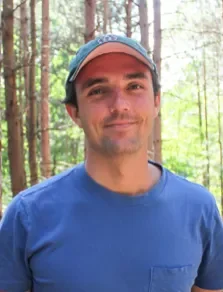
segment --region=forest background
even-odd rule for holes
[[[159,162],[172,171],[190,180],[202,184],[215,195],[219,208],[223,214],[223,152],[222,148],[223,98],[223,44],[222,40],[223,28],[223,0],[173,0],[169,1],[151,0],[62,0],[58,1],[54,0],[3,0],[0,5],[1,13],[0,48],[0,216],[10,201],[18,192],[84,160],[84,135],[70,120],[61,101],[65,95],[64,86],[70,61],[82,44],[102,33],[114,33],[129,36],[141,42],[156,62],[161,78],[162,108],[155,125],[153,137],[148,137],[149,143],[148,156]]]

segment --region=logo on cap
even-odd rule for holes
[[[118,37],[116,35],[110,34],[106,34],[108,35],[105,35],[98,39],[98,43],[100,44],[112,41],[116,41]]]

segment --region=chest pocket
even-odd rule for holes
[[[154,267],[151,270],[151,279],[149,292],[190,292],[195,280],[197,273],[195,267],[191,265],[192,266],[186,266],[174,268]]]

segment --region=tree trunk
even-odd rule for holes
[[[28,36],[28,28],[27,24],[28,20],[27,13],[27,6],[26,2],[22,2],[20,8],[21,36],[22,43],[22,47],[23,55],[22,53],[23,65],[24,85],[25,95],[26,99],[25,104],[25,109],[27,109],[28,102],[29,96],[29,55]]]
[[[207,90],[207,85],[206,66],[206,55],[205,46],[203,49],[203,86],[204,100],[204,104],[205,122],[205,142],[206,160],[206,167],[205,171],[203,175],[203,183],[205,187],[209,188],[210,186],[210,164],[209,145],[209,138],[208,119],[208,109]]]
[[[103,34],[106,34],[107,32],[108,15],[108,0],[102,0],[103,4],[103,9],[104,7],[103,12]]]
[[[28,69],[29,63],[29,56],[28,35],[28,28],[27,24],[28,20],[27,13],[27,6],[26,2],[21,2],[20,11],[20,37],[21,35],[20,42],[20,57],[22,66],[23,80],[25,97],[24,101],[21,95],[20,98],[20,108],[21,118],[22,140],[22,149],[24,149],[24,126],[23,113],[27,111],[29,95],[29,67]],[[25,159],[24,150],[23,152],[23,159],[25,165]],[[20,82],[20,92],[21,94],[21,90],[22,82]],[[25,176],[26,178],[26,174],[25,172]],[[20,73],[21,75],[21,70]]]
[[[218,84],[219,88],[218,101],[218,120],[219,138],[219,147],[220,165],[220,177],[221,195],[221,212],[223,218],[223,152],[222,137],[223,133],[222,128],[222,118],[221,110],[220,93],[220,84],[219,73],[218,75]],[[223,23],[223,0],[222,1],[222,25]],[[219,71],[219,66],[218,69]]]
[[[219,175],[220,183],[221,203],[221,207],[222,217],[223,215],[223,153],[222,136],[222,122],[221,118],[222,114],[221,113],[221,108],[220,95],[219,93],[217,97],[218,107],[218,135],[219,153],[219,160],[220,168]]]
[[[1,126],[2,116],[2,110],[0,106],[0,221],[2,217],[3,204],[2,206],[2,185],[3,181],[2,172],[2,130]],[[0,72],[1,74],[1,69]],[[0,85],[1,87],[1,82]]]
[[[35,70],[36,48],[36,31],[35,8],[35,4],[36,6],[35,0],[30,0],[30,11],[31,23],[30,21],[31,27],[31,51],[29,78],[29,99],[28,122],[28,134],[29,156],[30,179],[31,186],[37,183],[38,183],[37,160],[37,152],[36,129],[36,125],[37,121],[36,116],[36,103],[35,80]]]
[[[199,130],[200,138],[201,148],[202,150],[204,139],[203,131],[202,120],[202,110],[201,93],[200,88],[199,73],[197,69],[196,70],[196,78],[197,94],[197,98],[198,110],[198,114]]]
[[[2,217],[3,208],[2,195],[2,186],[3,182],[2,169],[2,130],[3,112],[3,108],[1,107],[1,103],[0,104],[0,221]],[[0,2],[0,101],[1,101],[2,91],[2,53],[2,19],[1,21],[2,13],[2,5]]]
[[[85,0],[85,36],[85,43],[95,38],[95,22],[96,4],[96,0]]]
[[[153,57],[154,61],[156,64],[160,79],[161,77],[161,7],[160,0],[153,0],[154,18],[154,44]],[[159,112],[159,114],[157,118],[156,119],[154,127],[154,143],[155,161],[160,163],[162,162],[161,141],[161,112]]]
[[[96,5],[96,0],[85,0],[85,36],[84,34],[85,39],[85,43],[86,43],[95,38],[95,23]],[[84,139],[84,160],[86,157],[87,152],[86,143],[86,136]]]
[[[148,9],[147,0],[139,0],[138,6],[139,8],[139,20],[140,28],[141,40],[141,44],[147,51],[149,54],[149,26],[148,13]]]
[[[42,59],[41,60],[41,113],[40,117],[41,131],[41,173],[43,177],[47,178],[51,176],[51,164],[49,136],[49,129],[48,131],[49,125],[49,55],[50,49],[49,44],[50,46],[49,39],[49,0],[42,0],[42,48],[41,55]]]
[[[20,120],[19,118],[20,123],[21,135],[21,142],[22,160],[22,165],[25,165],[25,160],[24,141],[24,127],[23,114],[24,110],[23,91],[23,72],[22,68],[20,68],[17,75],[18,85],[17,94],[19,102],[18,109],[19,107],[19,112]],[[19,57],[18,57],[20,66],[21,65],[23,65],[22,58],[22,50],[23,52],[22,45],[22,39],[21,28],[20,26],[20,30],[19,49]],[[27,187],[26,180],[26,173],[25,168],[24,168],[25,188]]]
[[[201,84],[200,86],[199,72],[197,68],[196,71],[196,79],[197,91],[197,95],[198,113],[198,121],[199,125],[200,143],[200,148],[202,153],[205,144],[205,140],[203,128],[202,115],[202,105],[201,88],[200,90]],[[203,184],[206,185],[206,177],[205,173],[206,169],[205,170],[203,173]],[[203,170],[203,165],[202,168]]]
[[[218,135],[219,155],[219,178],[220,184],[221,204],[221,212],[223,218],[223,153],[222,136],[223,132],[222,131],[222,115],[221,110],[222,112],[221,105],[221,87],[219,61],[221,54],[219,51],[218,47],[217,50],[216,55],[218,56],[216,60],[216,64],[217,82],[217,119],[218,131]]]
[[[140,25],[141,43],[142,45],[147,51],[149,54],[149,30],[148,11],[147,0],[139,0],[138,4],[139,10],[139,21]],[[148,138],[148,159],[154,160],[154,154],[153,137],[153,133],[151,133],[151,134]]]
[[[132,10],[132,0],[126,0],[125,8],[126,12],[126,36],[130,38],[131,38],[132,34],[132,16],[131,18]]]
[[[3,3],[2,25],[3,29],[3,55],[4,77],[5,88],[6,110],[6,115],[8,135],[8,153],[10,169],[11,181],[11,186],[13,195],[16,195],[17,193],[25,188],[26,181],[24,175],[25,172],[23,163],[22,154],[23,149],[21,149],[21,136],[20,119],[18,106],[16,92],[15,60],[13,44],[13,28],[14,24],[13,15],[13,0],[4,0]]]
[[[112,33],[113,32],[112,23],[112,17],[113,17],[112,13],[112,9],[111,5],[109,5],[108,16],[108,21],[109,33]]]

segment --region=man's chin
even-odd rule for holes
[[[134,141],[136,143],[131,142],[127,143],[122,143],[112,142],[110,141],[109,143],[105,143],[103,146],[103,148],[107,154],[112,155],[128,155],[136,153],[138,150],[139,152],[140,147],[139,143]]]

